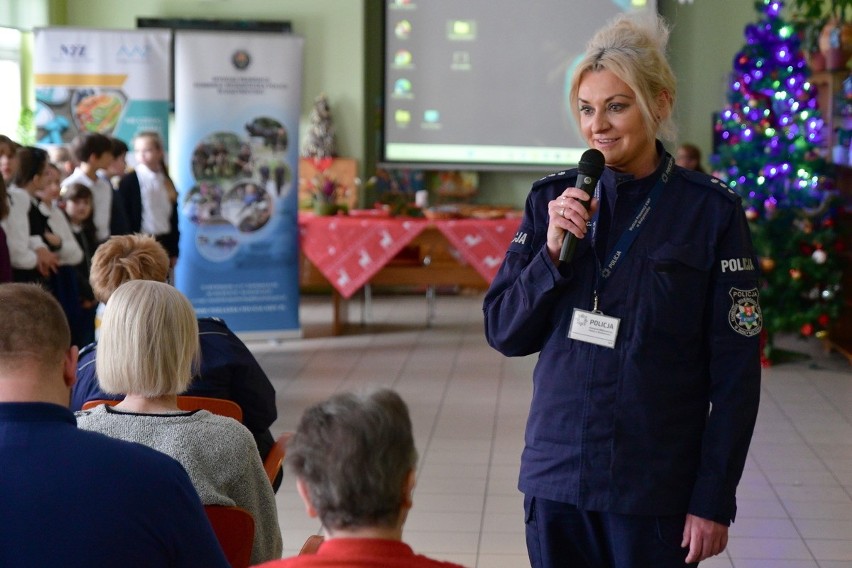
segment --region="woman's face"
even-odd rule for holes
[[[657,154],[654,140],[647,132],[646,125],[634,92],[629,86],[609,70],[589,71],[580,80],[578,90],[578,100],[581,131],[589,147],[600,150],[604,155],[606,165],[617,171],[632,174],[638,177],[643,177],[653,172],[657,165]]]

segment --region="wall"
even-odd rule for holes
[[[669,45],[669,57],[678,80],[678,96],[675,119],[679,127],[679,141],[696,143],[703,151],[705,167],[712,148],[712,112],[721,110],[727,101],[728,77],[732,69],[733,56],[745,45],[744,28],[746,24],[757,21],[759,16],[751,0],[694,0],[692,4],[681,4],[675,0],[659,0],[660,12],[673,25]]]

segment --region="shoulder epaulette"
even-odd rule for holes
[[[561,170],[557,172],[551,173],[539,179],[532,184],[532,189],[563,179],[572,179],[577,177],[577,168],[571,168],[571,169]]]
[[[741,199],[737,192],[730,188],[727,183],[718,178],[708,174],[692,170],[683,169],[681,173],[691,182],[706,187],[714,189],[732,201],[738,201]]]

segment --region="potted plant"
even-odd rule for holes
[[[849,16],[852,11],[852,0],[790,0],[794,11],[793,19],[799,23],[799,29],[802,34],[802,46],[806,53],[815,53],[814,44],[818,45],[819,51],[825,59],[825,66],[830,70],[841,70],[845,68],[852,51],[852,26],[849,22]],[[812,70],[818,70],[819,65],[811,61]]]

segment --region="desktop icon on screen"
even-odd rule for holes
[[[408,67],[412,65],[412,56],[411,52],[405,49],[397,50],[394,56],[394,66],[399,67]]]
[[[461,40],[468,41],[476,39],[476,20],[450,20],[447,24],[447,37],[451,40]]]
[[[410,36],[412,30],[412,26],[410,20],[401,20],[396,24],[394,28],[395,36],[399,39],[408,39]]]
[[[397,109],[394,114],[394,121],[398,127],[407,127],[411,121],[411,115],[410,111],[402,109]]]
[[[407,97],[411,95],[412,87],[411,81],[405,78],[399,78],[394,84],[393,95],[401,97]]]

